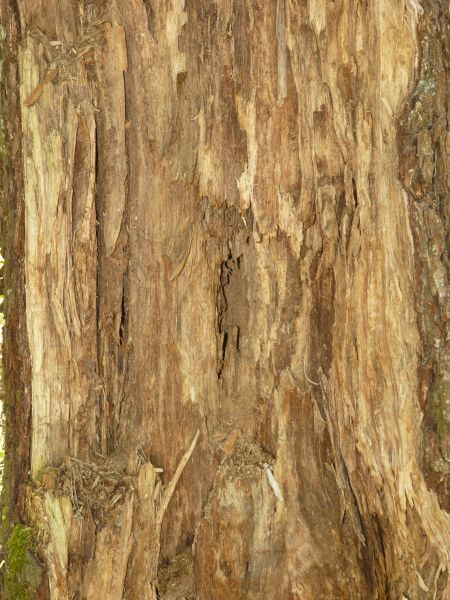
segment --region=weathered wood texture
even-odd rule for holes
[[[183,594],[205,599],[445,598],[448,590],[450,533],[448,513],[448,413],[445,282],[445,241],[448,141],[445,135],[445,8],[437,1],[421,5],[415,0],[276,0],[130,0],[126,1],[3,0],[3,17],[21,33],[10,41],[18,66],[20,114],[11,113],[17,175],[12,192],[24,210],[24,248],[18,243],[26,284],[26,319],[31,369],[31,481],[27,491],[26,518],[37,527],[52,598],[154,598],[157,593],[157,566],[160,562],[160,598],[178,598],[176,584],[190,582]],[[430,63],[440,72],[428,117],[431,132],[413,119],[421,113],[414,96]],[[167,508],[159,540],[158,507],[165,506],[157,467],[163,467],[162,482],[166,487],[198,429],[201,435]],[[269,464],[284,500],[277,499],[264,465]],[[422,457],[423,412],[429,455]],[[181,565],[170,581],[168,560]],[[18,348],[28,363],[25,341]],[[184,561],[191,546],[193,562]],[[434,48],[431,59],[422,48]]]
[[[448,511],[450,507],[450,430],[449,407],[450,392],[449,299],[448,293],[449,271],[448,237],[450,230],[449,177],[449,157],[450,153],[448,125],[450,35],[448,29],[447,7],[440,3],[426,1],[424,15],[419,30],[422,50],[414,92],[405,107],[399,127],[399,141],[401,177],[410,199],[410,219],[415,245],[416,285],[415,303],[422,340],[422,350],[419,380],[419,402],[424,413],[424,471],[428,482],[437,491],[441,504]]]
[[[25,310],[24,247],[24,210],[21,130],[21,109],[18,91],[19,72],[16,49],[20,37],[17,21],[10,12],[11,8],[2,2],[3,23],[8,27],[2,29],[2,43],[1,58],[3,67],[1,93],[0,159],[1,171],[1,252],[5,260],[3,271],[3,310],[7,318],[3,330],[2,351],[3,365],[2,372],[4,391],[3,410],[7,425],[4,439],[6,455],[4,473],[9,485],[3,487],[2,496],[3,502],[7,505],[13,522],[23,517],[25,508],[24,488],[27,483],[29,473],[31,433],[30,427],[31,401],[31,372]]]

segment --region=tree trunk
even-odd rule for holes
[[[3,199],[3,248],[6,258],[6,325],[5,338],[7,455],[4,504],[10,511],[4,586],[7,599],[18,591],[56,600],[89,599],[383,599],[447,598],[450,543],[448,475],[450,469],[449,414],[445,232],[448,226],[446,105],[447,7],[439,0],[307,0],[127,0],[2,0],[4,86]],[[14,557],[18,521],[31,526],[30,539],[18,568]]]

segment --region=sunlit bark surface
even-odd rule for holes
[[[6,359],[23,399],[7,408],[11,449],[17,451],[8,476],[20,509],[16,516],[33,525],[43,577],[37,595],[54,600],[95,599],[380,599],[446,599],[450,538],[448,507],[448,383],[446,372],[445,244],[448,143],[445,132],[445,7],[438,2],[421,5],[415,0],[248,0],[77,0],[2,0],[9,55],[5,66],[11,154],[3,212],[13,216],[3,242],[17,262],[8,268],[17,296],[9,302]],[[19,441],[13,426],[21,423]]]

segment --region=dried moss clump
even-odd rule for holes
[[[92,512],[94,518],[101,518],[101,515],[110,510],[119,502],[123,501],[127,494],[132,488],[134,480],[133,476],[127,474],[125,457],[112,456],[107,459],[100,458],[95,462],[88,462],[72,457],[58,470],[54,474],[55,482],[50,487],[54,488],[60,493],[70,498],[75,512],[80,515],[83,511]]]

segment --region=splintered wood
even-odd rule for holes
[[[448,508],[448,389],[446,341],[445,199],[448,195],[445,60],[448,50],[444,0],[278,1],[9,0],[0,4],[10,51],[3,61],[11,106],[17,101],[16,117],[4,121],[16,162],[3,172],[16,202],[5,223],[16,222],[17,234],[4,237],[20,286],[5,295],[22,354],[7,363],[21,385],[7,402],[11,423],[29,427],[30,443],[16,441],[16,471],[31,479],[27,492],[13,486],[19,521],[40,523],[36,550],[47,564],[41,597],[62,600],[93,598],[142,600],[183,589],[200,600],[349,598],[356,600],[398,598],[444,600],[448,587],[450,532]],[[164,574],[164,591],[158,592],[158,571]],[[185,584],[167,580],[179,573]]]
[[[161,527],[163,519],[180,478],[198,442],[201,431],[197,431],[189,447],[182,457],[170,481],[163,487],[158,475],[162,470],[154,467],[150,461],[137,460],[138,473],[127,472],[126,457],[121,455],[98,459],[95,463],[82,461],[73,457],[58,470],[52,469],[42,475],[42,485],[32,499],[36,530],[47,542],[45,553],[51,569],[49,575],[50,590],[52,595],[63,600],[72,598],[75,578],[77,592],[81,591],[83,598],[94,600],[100,594],[109,600],[118,600],[122,598],[125,584],[130,598],[157,599],[158,575]],[[84,573],[69,572],[69,552],[84,558],[86,564]],[[102,530],[97,533],[90,528],[93,523],[102,523]],[[135,469],[132,465],[128,465],[128,471]],[[139,526],[133,531],[133,523]]]

